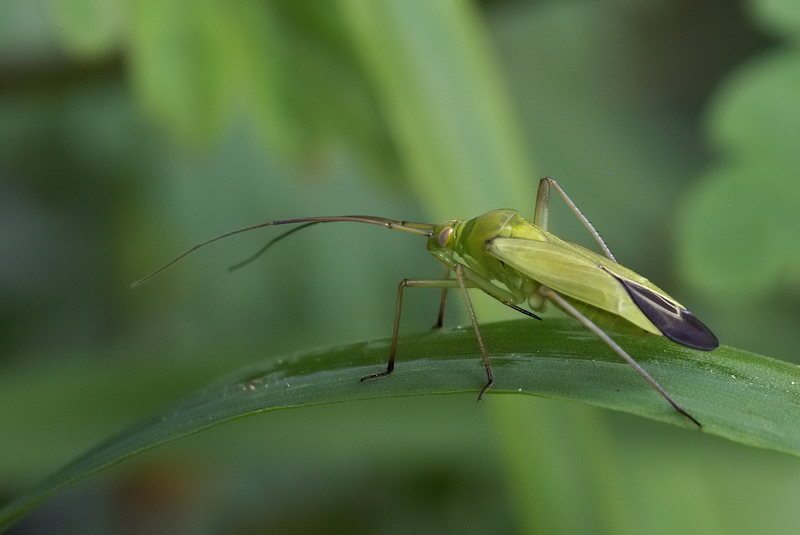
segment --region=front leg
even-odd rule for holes
[[[444,292],[449,288],[460,287],[461,285],[457,280],[449,278],[441,279],[406,279],[400,282],[398,289],[395,318],[394,323],[389,358],[386,371],[362,377],[361,381],[386,376],[393,372],[398,343],[401,316],[404,290],[409,287],[440,288],[443,290],[443,302],[446,295]],[[443,316],[443,306],[440,309],[440,316]],[[449,274],[450,268],[447,269]]]

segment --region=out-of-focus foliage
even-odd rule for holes
[[[313,145],[345,142],[368,160],[385,164],[373,174],[383,176],[395,165],[394,152],[362,66],[358,62],[337,2],[271,2],[202,0],[197,2],[144,0],[133,2],[94,0],[54,0],[53,15],[67,52],[80,58],[123,57],[133,93],[149,116],[183,143],[207,145],[217,140],[233,121],[241,121],[259,140],[282,157],[303,158]]]
[[[224,268],[246,257],[275,234],[243,236],[202,252],[134,292],[127,284],[196,242],[239,226],[291,216],[363,213],[413,220],[474,216],[481,210],[507,205],[529,213],[537,177],[548,173],[560,181],[624,263],[664,287],[712,327],[724,343],[795,361],[800,340],[796,268],[796,147],[797,9],[791,1],[612,1],[530,2],[251,0],[6,0],[0,4],[0,253],[0,495],[10,498],[112,433],[212,378],[261,357],[389,335],[397,281],[405,277],[440,276],[441,270],[413,238],[345,224],[309,229],[282,242],[258,263],[228,276]],[[32,532],[146,532],[320,532],[613,532],[794,533],[800,468],[794,459],[717,441],[710,437],[560,403],[488,396],[484,405],[459,397],[362,402],[281,412],[224,426],[155,451],[59,494],[19,528]],[[403,331],[428,329],[438,298],[421,290],[408,295]],[[558,233],[586,244],[584,231],[558,206],[551,218]],[[480,318],[488,319],[496,308],[483,304]]]
[[[786,347],[787,338],[799,341],[797,330],[785,327],[800,320],[797,310],[800,282],[800,153],[797,149],[800,118],[800,5],[790,2],[752,1],[751,9],[756,16],[754,22],[786,41],[749,59],[728,76],[710,100],[706,128],[711,145],[717,156],[700,176],[683,206],[680,230],[680,261],[687,281],[699,292],[715,303],[721,317],[727,317],[744,332],[760,333],[766,347]],[[749,310],[749,314],[734,314],[743,308]],[[744,344],[748,339],[746,334],[740,338]]]

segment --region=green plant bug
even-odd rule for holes
[[[500,208],[467,221],[454,219],[435,224],[408,222],[370,216],[337,216],[309,217],[267,222],[229,232],[197,245],[131,286],[139,285],[199,248],[232,235],[269,226],[300,224],[275,238],[251,258],[233,267],[237,268],[254,259],[278,241],[299,230],[315,224],[346,221],[372,224],[427,237],[428,251],[446,266],[445,277],[437,279],[405,279],[399,285],[388,364],[385,371],[364,377],[361,381],[389,375],[394,369],[404,289],[409,287],[442,288],[442,297],[436,327],[442,326],[448,288],[458,288],[463,295],[486,371],[487,382],[478,395],[479,400],[495,380],[468,291],[473,288],[481,290],[505,305],[539,320],[535,314],[518,306],[527,302],[531,310],[540,311],[550,302],[582,323],[627,362],[681,414],[701,428],[700,423],[684,409],[624,350],[599,327],[604,326],[613,330],[662,336],[685,347],[707,351],[717,348],[719,344],[715,335],[683,306],[643,277],[619,264],[593,226],[553,179],[546,177],[540,180],[533,221],[526,220],[515,210]],[[548,231],[549,202],[551,188],[557,192],[598,243],[604,254],[600,254],[561,239]]]

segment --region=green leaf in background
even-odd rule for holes
[[[66,47],[74,54],[87,58],[96,58],[110,55],[121,47],[122,29],[125,16],[126,3],[119,0],[50,0],[50,8],[54,24],[58,29]]]
[[[42,500],[65,485],[136,454],[227,421],[270,410],[372,398],[479,391],[484,380],[471,328],[403,337],[396,372],[387,378],[360,383],[359,378],[384,367],[389,340],[349,345],[255,364],[221,379],[187,397],[141,424],[103,443],[0,511],[0,526],[8,526]],[[800,367],[726,347],[709,353],[690,350],[656,337],[618,336],[622,343],[704,426],[703,431],[754,446],[800,455]],[[486,324],[483,331],[497,379],[491,394],[522,392],[611,408],[687,427],[692,427],[626,364],[597,339],[570,320],[549,320],[541,324],[523,320]],[[493,403],[493,394],[484,402]]]
[[[230,85],[235,78],[235,67],[228,60],[232,45],[225,38],[237,29],[227,27],[231,24],[228,10],[213,0],[201,0],[195,2],[141,0],[130,4],[128,53],[133,86],[145,109],[185,143],[194,144],[212,139],[217,135],[231,104]]]
[[[797,149],[797,133],[800,126],[800,54],[795,46],[786,46],[780,50],[761,55],[738,69],[720,89],[711,104],[708,122],[709,135],[721,157],[705,174],[687,199],[680,226],[681,264],[687,278],[695,287],[726,301],[768,300],[782,287],[796,286],[800,278],[800,196],[800,153]],[[759,0],[750,3],[763,24],[773,32],[796,40],[800,35],[800,4],[775,0]]]
[[[365,68],[372,77],[396,144],[419,199],[436,220],[457,217],[468,218],[506,205],[512,200],[532,207],[536,179],[522,149],[519,127],[511,116],[510,100],[490,51],[488,38],[473,6],[460,0],[432,2],[426,0],[348,1],[343,2],[348,23]]]
[[[797,41],[798,36],[800,36],[800,4],[792,0],[750,0],[748,3],[749,7],[761,24],[775,34]]]

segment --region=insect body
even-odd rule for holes
[[[597,323],[615,327],[620,330],[662,335],[675,342],[694,349],[713,350],[719,345],[716,337],[685,308],[643,277],[608,258],[561,239],[524,219],[517,211],[504,209],[490,212],[468,222],[451,221],[440,224],[429,241],[429,250],[453,270],[457,264],[456,255],[473,271],[467,278],[472,281],[481,278],[502,283],[513,296],[509,299],[492,287],[480,288],[499,300],[517,304],[527,300],[532,309],[541,310],[545,299],[550,299],[553,291],[562,298],[555,303],[567,302]]]
[[[601,326],[620,331],[664,336],[676,343],[699,350],[712,350],[718,347],[717,337],[683,306],[643,277],[617,263],[597,232],[554,180],[544,177],[540,182],[533,222],[524,219],[517,211],[508,209],[495,210],[468,221],[448,220],[437,225],[399,221],[370,216],[313,217],[269,222],[234,231],[201,243],[135,284],[140,284],[198,248],[228,236],[262,227],[304,223],[272,240],[259,254],[292,232],[313,224],[341,221],[368,223],[426,236],[428,250],[447,267],[446,277],[439,279],[406,279],[399,284],[394,327],[387,370],[361,379],[384,377],[393,371],[397,345],[403,292],[406,287],[442,288],[443,292],[437,325],[441,327],[448,288],[459,288],[465,300],[487,374],[487,382],[480,393],[479,399],[493,383],[493,373],[467,289],[480,289],[502,303],[530,316],[538,317],[517,305],[526,303],[533,310],[542,310],[548,300],[585,325],[631,365],[678,411],[700,427],[700,423],[687,412],[625,351],[602,330]],[[603,249],[604,256],[561,239],[547,231],[550,187],[561,196]]]

